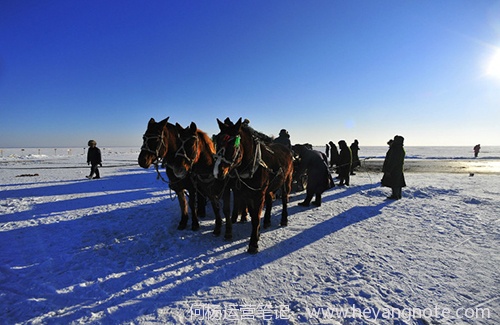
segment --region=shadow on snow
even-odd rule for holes
[[[249,231],[232,242],[224,242],[222,238],[207,235],[213,227],[213,217],[203,221],[201,232],[177,231],[176,227],[179,220],[178,203],[162,200],[154,203],[140,204],[100,213],[93,214],[68,221],[0,232],[0,241],[2,248],[0,271],[0,291],[5,299],[0,318],[7,322],[31,322],[39,319],[43,323],[68,323],[81,319],[90,319],[93,314],[102,313],[98,322],[126,322],[166,306],[189,299],[200,289],[204,291],[275,261],[342,229],[376,216],[391,201],[384,201],[374,206],[357,206],[321,222],[254,255],[246,254]],[[43,204],[43,208],[35,208],[28,214],[39,211],[63,211],[74,204],[81,208],[94,205],[113,204],[132,199],[147,199],[153,197],[151,191],[165,190],[166,184],[152,179],[151,174],[112,176],[107,182],[93,181],[34,189],[30,195],[58,195],[97,191],[117,191],[130,190],[131,192],[107,195],[100,199],[75,199],[72,203],[57,201]],[[323,202],[339,199],[378,185],[377,184],[326,191]],[[27,194],[28,190],[11,190],[8,197],[20,197]],[[38,252],[25,254],[26,248],[22,245],[28,241]],[[289,210],[290,216],[305,209],[293,205]],[[225,258],[225,254],[235,250],[242,252]],[[127,182],[118,179],[127,176]],[[295,201],[302,195],[296,194]]]

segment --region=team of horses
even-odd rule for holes
[[[200,227],[198,217],[204,215],[207,199],[211,203],[216,220],[214,234],[221,235],[222,225],[221,205],[225,221],[225,229],[224,238],[228,240],[232,239],[232,224],[237,221],[238,215],[248,211],[251,220],[252,228],[248,252],[257,254],[262,211],[265,207],[264,220],[264,228],[271,226],[271,210],[274,197],[278,191],[282,201],[281,226],[288,225],[288,213],[287,206],[293,178],[293,155],[290,149],[280,144],[270,142],[263,138],[240,119],[236,123],[227,118],[223,123],[217,119],[220,132],[214,137],[214,141],[193,122],[185,128],[178,124],[169,123],[169,117],[157,123],[152,117],[147,126],[138,160],[139,165],[144,168],[154,165],[160,177],[159,166],[165,167],[170,188],[177,194],[181,212],[181,217],[178,229],[182,230],[187,227],[190,209],[192,218],[191,227],[196,231]],[[231,192],[233,205],[231,214]],[[188,199],[185,192],[189,193]]]

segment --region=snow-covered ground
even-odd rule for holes
[[[490,169],[498,163],[498,152],[494,150],[488,155],[482,151],[478,160],[469,159],[472,154],[469,148],[462,154],[440,149],[407,149],[408,161],[424,167],[430,160],[439,160],[442,165],[456,156],[467,169],[439,173],[417,168],[405,174],[408,186],[403,191],[404,199],[397,201],[384,200],[390,189],[380,187],[381,172],[371,167],[352,176],[351,187],[336,187],[324,193],[322,207],[304,208],[297,205],[303,198],[304,192],[292,194],[289,207],[289,227],[279,227],[281,204],[274,204],[272,228],[262,231],[259,254],[251,255],[246,252],[250,233],[250,223],[234,225],[234,240],[230,242],[211,234],[214,224],[210,208],[198,232],[177,230],[179,207],[167,184],[157,179],[155,169],[143,170],[137,164],[138,149],[103,149],[104,159],[101,180],[85,180],[88,170],[83,149],[3,149],[0,158],[0,324],[210,324],[500,324],[500,170]],[[361,157],[382,158],[386,148],[362,148]]]

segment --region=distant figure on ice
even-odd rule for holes
[[[359,143],[357,139],[355,139],[353,143],[350,146],[351,151],[352,155],[352,163],[351,168],[350,175],[355,175],[354,171],[358,166],[362,166],[361,165],[359,158],[358,151],[360,150],[359,145]]]
[[[86,176],[89,179],[99,179],[100,177],[100,173],[98,167],[99,166],[103,167],[102,166],[102,158],[100,149],[96,146],[96,142],[95,140],[91,140],[87,142],[89,147],[87,155],[87,161],[88,165],[91,165],[91,168],[90,175]]]
[[[392,195],[387,198],[395,200],[401,199],[402,195],[402,187],[406,186],[403,169],[404,164],[405,152],[403,147],[404,137],[396,135],[387,153],[384,161],[382,170],[384,174],[381,182],[382,186],[389,187],[392,189]]]
[[[339,157],[339,153],[337,147],[333,141],[331,141],[329,142],[330,150],[330,168],[333,168],[333,166],[338,164]]]
[[[309,206],[314,195],[316,200],[312,203],[317,206],[321,206],[321,194],[326,190],[334,186],[333,180],[329,172],[327,162],[323,153],[318,151],[309,149],[303,145],[298,144],[293,146],[293,150],[299,159],[298,169],[297,173],[300,175],[307,170],[307,175],[306,196],[303,202],[299,203],[300,206]]]
[[[474,157],[477,158],[480,150],[481,149],[480,144],[476,144],[478,145],[474,146],[473,150],[474,152]]]
[[[281,130],[278,137],[272,141],[275,143],[279,143],[284,145],[291,150],[292,148],[290,138],[290,136],[287,130],[285,129],[281,129]]]
[[[341,186],[345,185],[349,186],[350,180],[350,174],[352,162],[352,154],[350,149],[347,144],[343,139],[338,142],[340,151],[339,155],[339,159],[337,165],[337,171],[339,179],[339,185]]]

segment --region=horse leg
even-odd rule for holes
[[[206,200],[205,196],[201,195],[197,195],[197,214],[198,218],[204,218],[206,215]]]
[[[198,193],[195,191],[193,191],[189,193],[194,193],[189,196],[189,206],[191,210],[192,214],[192,230],[195,231],[199,230],[200,227],[197,214],[197,208],[196,206]]]
[[[213,232],[213,233],[215,236],[219,236],[221,232],[222,222],[222,220],[220,212],[220,206],[219,202],[216,198],[212,198],[211,201],[211,203],[215,217],[215,228]]]
[[[176,191],[176,192],[178,199],[181,212],[181,219],[177,229],[179,230],[183,230],[187,227],[188,217],[188,207],[186,198],[184,192],[184,190],[179,190],[181,191]]]
[[[233,237],[232,232],[232,220],[230,210],[230,191],[229,189],[225,189],[223,195],[223,213],[225,217],[226,222],[225,231],[225,237],[224,235],[225,240],[232,240]]]
[[[261,196],[256,198],[249,206],[249,210],[251,218],[252,227],[252,231],[248,251],[249,253],[254,254],[258,252],[258,243],[260,236],[260,217],[261,211],[263,207],[264,201],[264,194]]]
[[[264,227],[265,229],[270,227],[271,225],[271,216],[272,204],[273,198],[271,193],[266,193],[265,198],[265,206],[264,223]]]
[[[241,195],[242,194],[233,192],[233,202],[232,223],[236,223],[238,219],[238,216],[241,215],[241,217],[240,222],[243,223],[247,221],[247,209],[246,205],[241,197]]]
[[[292,179],[291,174],[284,182],[282,188],[283,195],[282,196],[282,216],[280,224],[282,226],[287,226],[288,224],[288,213],[287,206],[289,199],[289,194],[291,191],[292,183]]]
[[[236,223],[238,218],[238,215],[240,211],[241,202],[240,201],[239,194],[237,194],[234,190],[233,192],[233,208],[232,215],[231,219],[232,223]]]
[[[319,207],[320,205],[321,207],[321,192],[317,192],[316,194],[316,198],[314,202],[313,203],[314,205]]]

